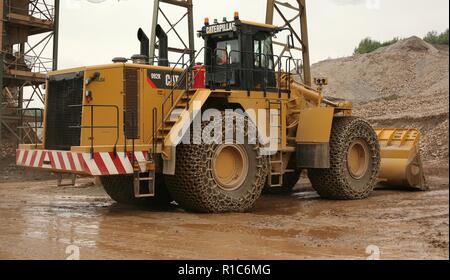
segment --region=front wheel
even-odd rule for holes
[[[367,198],[372,193],[377,182],[380,165],[380,148],[377,135],[371,125],[366,121],[356,117],[339,117],[334,120],[330,145],[330,154],[331,167],[328,169],[309,169],[308,176],[314,188],[322,198],[341,200],[350,200]]]
[[[166,181],[171,195],[180,206],[188,210],[199,212],[212,213],[235,212],[245,212],[252,208],[261,195],[268,173],[268,158],[261,155],[257,144],[243,143],[245,144],[226,144],[178,145],[177,150],[176,171],[174,176],[166,176]],[[248,125],[227,127],[230,123],[223,121],[223,128],[248,136],[248,127],[254,124],[246,117],[236,113],[233,117]]]

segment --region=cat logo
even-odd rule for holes
[[[150,86],[151,88],[158,89],[172,89],[177,86],[181,86],[183,85],[178,85],[178,83],[180,79],[180,74],[174,74],[173,72],[169,71],[165,71],[149,69],[147,72],[147,82]]]
[[[179,79],[179,75],[172,75],[174,76],[167,74],[166,75],[165,79],[166,83],[167,88],[168,87],[172,87],[176,86],[176,83],[177,85]]]
[[[236,26],[234,22],[228,22],[230,23],[225,23],[217,25],[207,26],[206,28],[206,32],[207,34],[211,34],[227,32],[234,31],[236,28]]]

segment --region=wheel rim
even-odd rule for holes
[[[233,191],[239,189],[245,181],[248,173],[249,167],[249,161],[247,153],[243,146],[237,145],[221,145],[216,151],[214,156],[212,165],[213,173],[214,178],[221,189],[228,191]]]
[[[351,176],[355,179],[359,179],[363,178],[366,174],[369,168],[369,158],[370,156],[368,146],[366,142],[361,140],[357,140],[350,145],[347,156],[347,164],[348,170]]]

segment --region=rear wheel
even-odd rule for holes
[[[260,196],[268,174],[268,158],[260,155],[259,146],[250,144],[203,144],[201,145],[178,145],[177,152],[176,172],[174,176],[166,176],[166,181],[171,195],[180,206],[188,210],[210,213],[235,212],[245,212],[252,208]],[[254,125],[245,116],[235,113],[234,118],[241,118],[240,123],[245,123],[244,127],[240,126],[226,127],[229,123],[224,122],[226,118],[222,118],[223,128],[234,130],[234,135],[239,132],[246,136],[246,143],[248,143],[248,127]]]
[[[368,197],[373,191],[377,181],[380,165],[380,149],[377,136],[371,125],[367,122],[359,118],[353,117],[339,117],[334,120],[330,145],[331,157],[331,168],[327,169],[311,169],[308,173],[309,178],[314,188],[322,198],[343,200],[362,199]]]
[[[134,193],[133,176],[108,176],[106,177],[101,177],[100,179],[103,186],[107,194],[115,201],[121,204],[140,206],[156,207],[161,208],[169,207],[171,202],[173,201],[170,196],[164,183],[162,176],[157,176],[156,189],[155,197],[149,198],[135,198]],[[141,184],[146,184],[149,182],[141,182]]]

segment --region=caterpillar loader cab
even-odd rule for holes
[[[111,64],[50,72],[47,82],[43,142],[32,145],[20,145],[17,151],[17,165],[27,168],[99,177],[107,193],[118,203],[169,206],[174,200],[185,209],[201,212],[241,212],[251,210],[264,190],[291,191],[298,181],[302,172],[306,170],[313,187],[325,199],[361,199],[369,196],[379,181],[392,185],[422,190],[426,188],[420,156],[420,132],[414,129],[375,129],[366,121],[352,115],[353,103],[323,96],[321,89],[326,83],[325,79],[316,79],[317,89],[304,84],[296,73],[299,68],[308,69],[292,56],[275,56],[272,39],[283,30],[275,26],[244,21],[235,15],[234,21],[210,24],[208,20],[199,33],[206,43],[187,63],[170,63],[167,56],[167,35],[159,25],[156,34],[160,42],[159,56],[154,66],[148,56],[148,38],[140,29],[141,54],[130,59],[116,58]],[[203,71],[199,71],[196,59],[204,57]]]
[[[280,62],[274,54],[273,49],[272,39],[280,30],[278,27],[265,24],[260,24],[246,21],[242,21],[236,16],[234,21],[228,22],[225,18],[223,23],[217,23],[210,25],[207,19],[205,25],[199,34],[205,40],[205,65],[208,70],[206,74],[206,85],[210,88],[225,88],[229,90],[261,90],[278,91],[276,79],[276,63]]]

